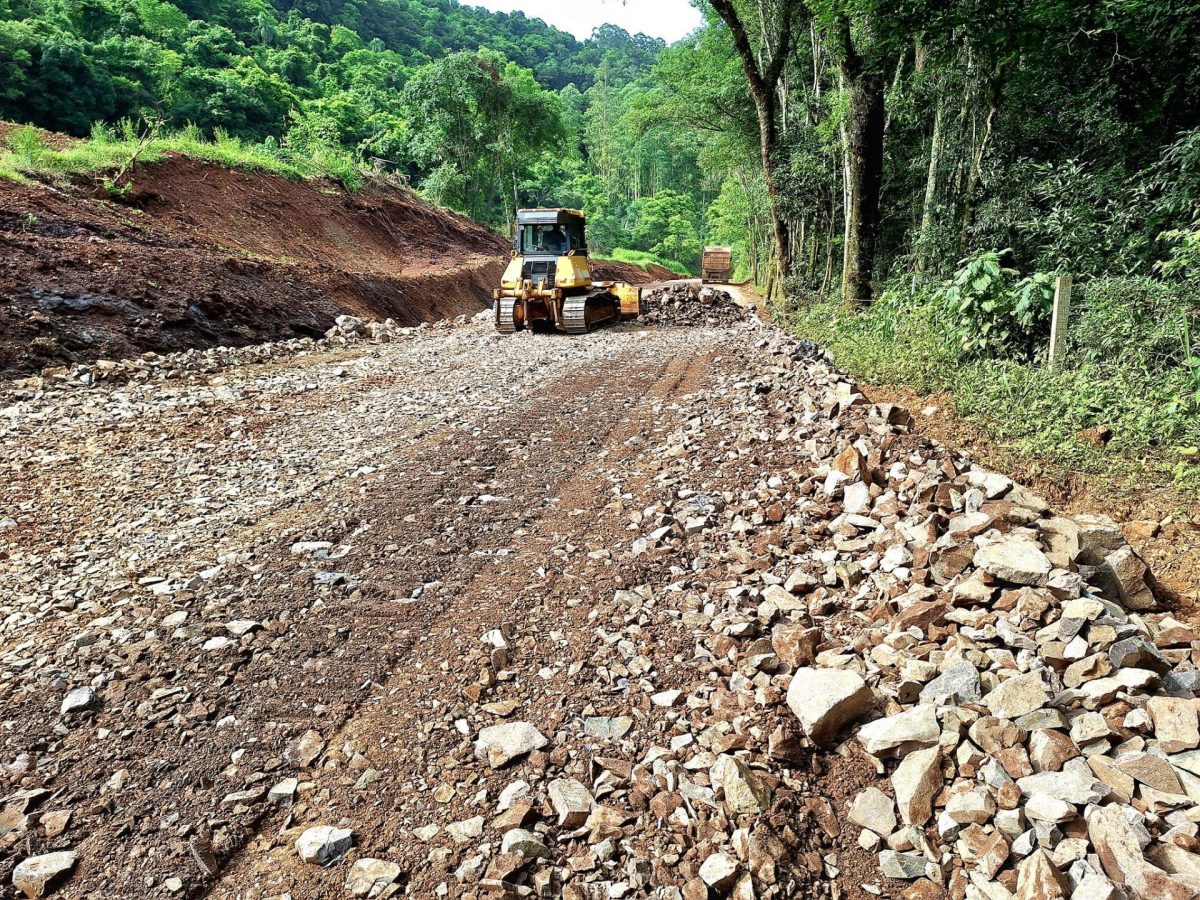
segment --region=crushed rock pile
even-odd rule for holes
[[[334,325],[324,335],[325,341],[337,345],[344,345],[355,342],[367,342],[377,344],[389,343],[431,330],[442,330],[464,326],[472,322],[478,323],[492,320],[492,311],[484,310],[471,319],[465,315],[450,319],[446,319],[433,323],[423,323],[414,327],[403,327],[390,318],[382,322],[365,320],[351,315],[342,315],[337,318]]]
[[[46,368],[38,375],[14,380],[0,386],[0,394],[8,394],[14,400],[27,400],[57,391],[88,388],[103,383],[117,384],[132,381],[171,381],[201,375],[209,375],[234,367],[291,358],[336,347],[345,347],[355,343],[389,343],[432,331],[442,331],[467,325],[483,316],[490,320],[491,313],[487,311],[473,318],[464,316],[403,328],[390,318],[382,322],[368,321],[347,315],[339,316],[322,340],[302,338],[237,347],[227,346],[190,350],[169,354],[145,353],[138,357],[116,361],[100,360],[91,363]]]
[[[692,594],[697,585],[682,578],[676,599],[697,635],[696,655],[721,673],[704,702],[727,710],[721,726],[702,733],[682,770],[708,774],[707,787],[675,801],[710,804],[727,822],[682,895],[703,898],[705,890],[740,898],[784,896],[766,827],[781,789],[803,782],[804,772],[787,765],[811,748],[870,762],[880,779],[839,804],[836,817],[853,828],[858,846],[876,856],[879,878],[861,885],[865,893],[981,900],[1184,898],[1200,897],[1200,732],[1197,725],[1200,633],[1156,609],[1149,573],[1114,522],[1097,516],[1054,517],[1043,500],[1008,479],[910,434],[911,418],[897,406],[872,404],[842,375],[777,333],[760,345],[766,362],[719,418],[745,424],[735,442],[704,448],[700,409],[663,456],[661,504],[647,511],[642,549],[695,542],[694,571],[725,561],[730,578]],[[701,494],[692,489],[697,472],[718,473],[722,454],[762,454],[772,447],[795,456],[743,494]],[[779,710],[790,711],[790,722],[766,734],[765,723]],[[787,548],[764,548],[763,533],[782,530]],[[691,817],[660,814],[660,825],[685,829]],[[670,700],[692,711],[703,701],[692,694]],[[659,813],[688,808],[654,797]]]
[[[643,291],[641,300],[642,308],[640,319],[645,324],[676,326],[732,326],[753,317],[755,311],[739,306],[728,292],[710,287],[699,287],[689,282],[674,282],[658,288]]]

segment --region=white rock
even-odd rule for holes
[[[892,799],[879,789],[872,786],[861,791],[854,799],[849,808],[848,821],[853,824],[882,836],[890,835],[896,828],[896,816]]]
[[[344,886],[346,891],[355,897],[372,897],[379,896],[383,890],[397,881],[402,873],[401,867],[396,863],[370,858],[359,858],[352,866]]]
[[[705,859],[699,870],[699,875],[703,882],[711,888],[719,892],[726,891],[734,882],[738,869],[736,861],[725,853],[714,853]]]
[[[891,777],[901,818],[906,825],[923,826],[931,816],[933,800],[942,788],[941,751],[937,746],[908,754]]]
[[[1001,580],[1019,585],[1044,586],[1048,583],[1053,566],[1043,551],[1033,542],[1014,535],[1007,535],[979,549],[974,556],[974,565]]]
[[[484,754],[491,768],[500,768],[513,759],[546,746],[547,740],[534,726],[526,722],[511,722],[488,727],[481,730],[476,745],[477,754]]]
[[[62,702],[60,711],[63,716],[92,709],[98,705],[98,699],[94,690],[90,687],[85,686],[74,689],[67,693]]]
[[[76,855],[74,851],[60,851],[27,858],[15,866],[12,872],[12,884],[30,898],[40,898],[48,895],[69,876],[76,863]]]
[[[541,836],[534,832],[518,828],[507,831],[503,836],[501,842],[501,854],[516,854],[526,859],[547,858],[551,855]]]
[[[573,829],[585,822],[594,804],[594,800],[588,789],[579,781],[569,778],[562,778],[551,781],[548,787],[548,793],[551,804],[558,816],[558,826]]]
[[[859,674],[847,670],[806,668],[799,668],[792,678],[787,694],[787,704],[799,720],[806,734],[817,744],[832,740],[844,726],[866,712],[873,703],[873,694]]]
[[[304,862],[321,866],[328,865],[340,858],[354,845],[354,836],[352,830],[326,826],[315,826],[306,830],[295,842],[295,849]]]
[[[985,696],[983,701],[993,716],[1004,719],[1015,719],[1040,709],[1048,703],[1050,698],[1039,673],[1035,671],[1006,679]]]
[[[869,722],[860,728],[857,737],[867,752],[877,756],[894,749],[907,745],[930,745],[938,743],[941,733],[941,728],[937,720],[936,709],[932,704],[922,704],[899,714]]]

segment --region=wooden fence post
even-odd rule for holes
[[[1056,279],[1049,353],[1049,365],[1051,369],[1056,369],[1063,363],[1067,347],[1067,338],[1073,282],[1071,276],[1061,276]]]

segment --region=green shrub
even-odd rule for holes
[[[1078,365],[1088,365],[1109,371],[1119,368],[1147,373],[1161,373],[1184,364],[1189,304],[1194,291],[1147,277],[1095,278],[1078,287],[1073,296],[1069,337],[1071,352],[1068,361]]]
[[[40,133],[33,126],[25,126],[12,132],[7,139],[8,152],[11,156],[9,164],[13,168],[36,167],[42,163],[50,151]]]
[[[901,289],[886,290],[875,304],[858,312],[836,302],[793,303],[780,316],[797,335],[814,339],[831,350],[839,366],[867,384],[911,387],[922,395],[950,391],[956,411],[986,432],[1001,447],[1056,468],[1142,477],[1149,471],[1191,490],[1200,488],[1200,450],[1200,361],[1192,348],[1193,366],[1186,365],[1188,330],[1170,325],[1168,312],[1187,308],[1182,290],[1147,279],[1109,279],[1090,282],[1084,286],[1070,336],[1076,348],[1070,367],[1054,370],[1011,356],[990,357],[964,349],[956,337],[959,321],[947,313],[942,296]],[[1113,438],[1106,450],[1079,439],[1079,433],[1098,424],[1112,428]],[[1158,331],[1146,331],[1156,321]]]
[[[1002,266],[1001,259],[1008,251],[983,251],[960,262],[960,270],[935,294],[935,301],[945,315],[951,331],[964,351],[971,353],[1014,353],[1028,359],[1036,356],[1038,340],[1044,337],[1053,307],[1053,288],[1051,275],[1036,274],[1014,284],[1018,271]]]

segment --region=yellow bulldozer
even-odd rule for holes
[[[524,329],[583,334],[600,327],[637,317],[640,310],[640,289],[630,284],[593,280],[586,239],[586,217],[581,211],[568,209],[531,209],[518,211],[514,256],[503,276],[501,287],[493,293],[496,329],[506,335]]]

